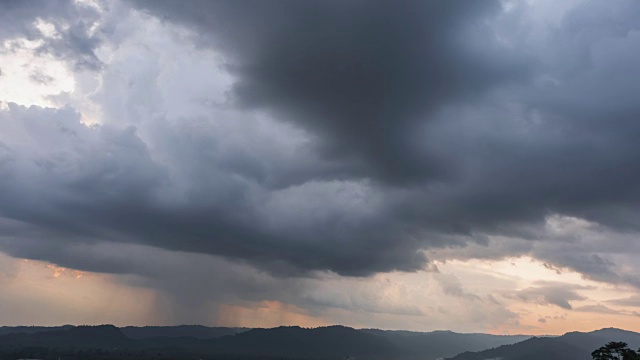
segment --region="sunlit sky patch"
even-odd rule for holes
[[[2,80],[0,84],[0,92],[3,103],[12,102],[27,106],[35,105],[40,106],[54,106],[53,102],[47,99],[48,96],[55,95],[60,93],[74,91],[74,78],[66,63],[50,56],[35,53],[35,49],[42,44],[37,41],[32,41],[18,38],[4,41],[3,47],[0,53],[0,62],[2,66]]]

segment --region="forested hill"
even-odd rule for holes
[[[110,325],[99,326],[29,327],[2,328],[0,339],[0,350],[6,354],[27,348],[52,349],[59,351],[77,351],[85,356],[97,349],[112,354],[154,353],[177,357],[190,354],[219,357],[229,356],[254,359],[262,357],[308,359],[343,359],[347,357],[367,359],[433,360],[466,351],[475,351],[523,340],[526,336],[499,336],[483,334],[461,334],[445,331],[430,332],[388,331],[369,329],[359,330],[342,326],[334,326],[314,328],[286,327],[263,329],[229,328],[197,326],[126,327],[120,328]]]
[[[591,352],[610,341],[622,341],[628,343],[631,348],[636,349],[640,346],[640,333],[611,328],[607,328],[590,332],[570,332],[558,337],[548,337],[534,338],[514,344],[477,352],[466,352],[451,358],[450,360],[478,360],[491,359],[514,360],[578,360],[591,359]]]

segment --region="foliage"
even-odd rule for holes
[[[592,352],[592,356],[593,360],[640,360],[640,348],[637,352],[629,348],[626,342],[610,342]]]

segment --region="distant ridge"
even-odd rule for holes
[[[605,344],[612,341],[622,341],[628,343],[631,348],[637,349],[640,345],[640,333],[613,328],[607,328],[589,332],[570,332],[558,337],[546,337],[534,338],[511,345],[507,345],[487,350],[476,352],[465,352],[449,359],[454,360],[478,360],[491,359],[514,360],[536,360],[540,359],[551,360],[579,360],[590,359],[592,351]]]
[[[71,325],[63,325],[61,326],[54,326],[50,327],[42,326],[0,326],[0,335],[8,334],[13,333],[33,333],[47,331],[66,330],[75,326]]]
[[[101,325],[97,326],[81,326],[30,333],[11,333],[0,336],[0,346],[9,347],[24,347],[29,346],[52,347],[74,347],[101,348],[124,347],[132,344],[132,339],[127,337],[116,327],[112,325]]]
[[[427,332],[393,331],[370,329],[360,330],[338,325],[314,328],[304,328],[297,326],[286,326],[267,329],[253,329],[210,327],[196,325],[139,327],[126,327],[120,328],[110,325],[95,326],[35,327],[26,332],[22,327],[15,327],[12,334],[10,328],[4,328],[5,334],[0,336],[0,351],[28,347],[36,347],[60,349],[94,349],[130,351],[149,351],[168,354],[168,357],[178,358],[176,354],[207,354],[220,359],[230,357],[248,359],[267,357],[272,358],[317,359],[344,359],[348,357],[360,359],[433,360],[466,351],[475,351],[525,340],[527,336],[502,336],[483,334],[462,334],[446,331]]]
[[[194,325],[158,327],[130,327],[118,328],[112,325],[88,326],[65,326],[58,327],[2,327],[0,337],[0,358],[14,359],[23,357],[14,354],[26,353],[20,349],[45,349],[40,352],[47,355],[51,351],[68,351],[72,354],[84,351],[93,354],[108,352],[112,358],[116,354],[162,354],[162,359],[191,359],[196,358],[225,359],[331,359],[335,360],[349,358],[379,360],[435,360],[441,358],[456,360],[483,360],[490,359],[513,360],[578,360],[589,359],[592,351],[610,341],[625,341],[633,348],[640,348],[640,333],[612,328],[607,328],[589,332],[570,332],[558,337],[505,336],[484,334],[461,334],[449,331],[422,332],[357,329],[338,325],[314,328],[304,328],[297,326],[287,326],[265,329],[222,328]]]
[[[395,345],[386,338],[360,331],[352,328],[341,326],[332,326],[307,329],[296,326],[267,329],[253,329],[233,336],[229,336],[218,339],[219,351],[232,354],[255,355],[267,354],[274,356],[312,358],[344,358],[348,356],[383,359],[396,358],[407,358],[410,354],[405,350]]]
[[[422,356],[426,359],[435,359],[453,356],[466,351],[480,351],[486,349],[503,345],[512,344],[531,338],[531,336],[523,335],[495,335],[474,333],[468,334],[463,334],[450,331],[417,332],[405,331],[386,331],[374,329],[365,329],[363,331],[383,336],[398,346],[409,350],[415,357]]]

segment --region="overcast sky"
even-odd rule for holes
[[[0,0],[0,324],[192,324],[235,326],[321,325],[332,324],[426,331],[444,329],[467,332],[551,334],[613,326],[640,331],[640,4],[637,0],[369,1],[225,0],[53,1]]]

